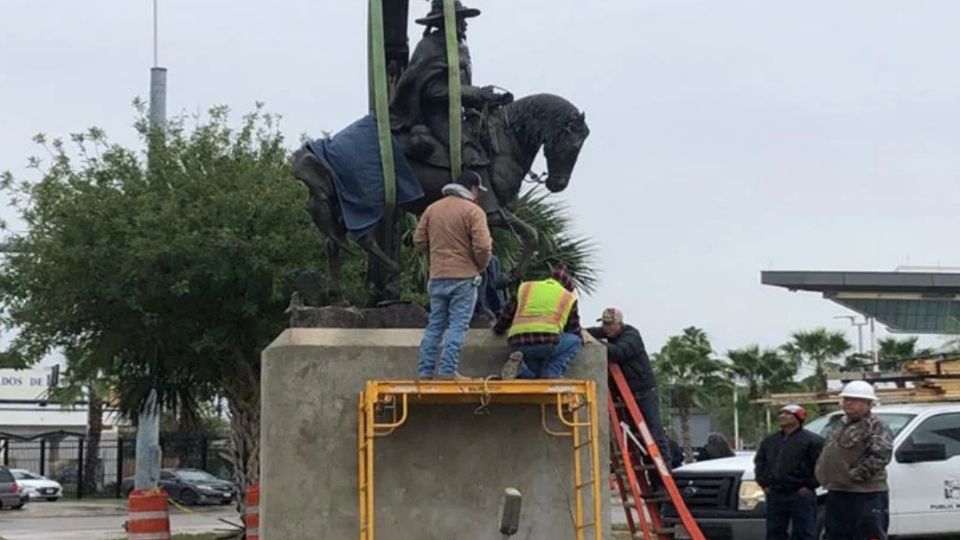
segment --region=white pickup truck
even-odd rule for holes
[[[960,537],[960,403],[880,405],[873,412],[887,423],[894,435],[894,456],[887,468],[890,490],[890,536],[920,538],[935,538],[941,536]],[[753,453],[740,453],[735,457],[706,461],[683,466],[674,471],[674,478],[680,491],[706,537],[712,540],[748,540],[765,538],[764,493],[755,481]],[[805,428],[822,435],[831,423],[840,419],[840,413],[832,413],[809,423]],[[821,508],[817,518],[821,539],[823,535],[822,505],[824,492],[819,490]],[[667,521],[672,523],[671,508],[666,508]],[[682,532],[677,534],[677,539],[686,537]]]

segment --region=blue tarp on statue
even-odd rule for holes
[[[308,147],[331,173],[347,230],[355,235],[361,235],[376,226],[383,217],[384,207],[384,182],[381,168],[376,119],[370,114],[348,126],[331,138],[316,139],[307,143]],[[397,205],[414,201],[424,196],[422,189],[402,151],[394,140],[393,149],[397,188]]]

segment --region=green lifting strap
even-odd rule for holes
[[[448,92],[449,110],[448,115],[450,130],[449,143],[449,151],[451,167],[451,179],[456,180],[462,172],[462,133],[461,129],[462,109],[462,94],[456,17],[454,0],[444,0],[443,4],[444,12],[444,21],[448,69]]]
[[[384,184],[384,206],[385,248],[388,254],[392,251],[391,246],[393,235],[394,216],[396,204],[396,179],[389,111],[386,67],[383,11],[383,0],[370,0],[369,6],[368,49],[374,111],[377,123],[379,147]]]

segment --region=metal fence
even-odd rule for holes
[[[59,482],[63,487],[64,496],[80,498],[90,496],[123,498],[124,478],[131,478],[135,473],[136,443],[134,438],[105,437],[100,441],[99,455],[92,490],[81,487],[91,483],[83,477],[87,472],[84,461],[88,458],[87,453],[89,443],[85,438],[70,434],[65,434],[27,441],[0,437],[0,463],[12,469],[25,469]],[[230,458],[232,445],[228,437],[161,437],[162,468],[189,468],[200,469],[227,480],[232,480],[233,468]]]

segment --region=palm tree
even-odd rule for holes
[[[806,365],[814,369],[813,384],[813,390],[819,393],[825,394],[827,390],[827,376],[828,370],[836,370],[841,367],[835,361],[853,347],[847,340],[844,333],[840,331],[829,331],[824,328],[819,328],[808,331],[799,331],[792,334],[792,341],[781,347],[782,352],[790,359],[800,365]],[[827,413],[825,405],[821,404],[820,409],[821,414]]]
[[[761,351],[757,344],[739,349],[729,350],[727,354],[728,363],[727,370],[733,380],[746,385],[748,401],[753,405],[754,433],[757,441],[761,440],[766,430],[763,415],[763,405],[754,403],[761,398],[769,396],[772,392],[785,391],[792,385],[799,366],[795,360],[786,357],[778,351],[768,349]]]
[[[713,351],[707,335],[701,328],[689,327],[684,329],[682,334],[670,337],[659,353],[655,354],[653,360],[658,379],[670,388],[674,395],[681,425],[681,438],[686,463],[693,461],[693,454],[689,422],[692,407],[707,404],[711,395],[716,395],[720,389],[727,385],[724,375],[723,364],[713,356]]]
[[[919,339],[916,335],[902,339],[898,339],[894,337],[883,338],[878,341],[879,348],[878,352],[880,367],[881,370],[894,370],[898,369],[902,361],[920,356],[929,355],[932,351],[928,348],[918,349],[917,344]]]

